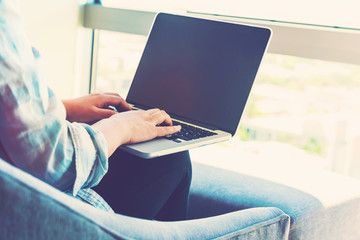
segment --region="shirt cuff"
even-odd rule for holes
[[[73,193],[74,197],[81,188],[89,188],[97,185],[106,173],[108,169],[108,161],[107,157],[108,153],[108,148],[106,140],[102,133],[94,129],[90,126],[86,124],[74,123],[68,123],[74,146],[75,154],[75,163],[76,177],[73,188],[72,195]]]

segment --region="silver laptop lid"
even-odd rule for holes
[[[175,15],[160,13],[156,17],[126,100],[135,105],[146,108],[159,108],[165,110],[173,117],[186,120],[198,125],[214,129],[219,129],[230,133],[234,136],[262,58],[266,50],[271,34],[271,30],[266,28]]]

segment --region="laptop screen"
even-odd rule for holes
[[[237,128],[260,63],[266,49],[271,33],[270,29],[230,23],[159,13],[156,18],[127,97],[129,103],[150,108],[160,108],[173,115],[192,120],[197,123],[202,123],[234,134]]]

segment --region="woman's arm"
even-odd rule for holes
[[[120,114],[105,108],[109,105],[116,105],[121,110],[129,110],[128,105],[119,97],[100,96],[95,94],[72,101],[65,100],[64,105],[47,86],[42,74],[39,55],[34,53],[26,37],[15,7],[17,0],[1,0],[0,5],[0,144],[0,156],[6,156],[8,161],[48,183],[62,190],[72,191],[75,196],[80,188],[92,187],[100,181],[108,169],[108,156],[121,144],[138,142],[169,134],[178,131],[179,127],[157,127],[160,123],[165,122],[171,126],[171,121],[168,115],[163,111],[156,109],[145,111],[127,111]],[[82,123],[66,121],[66,117],[70,117],[70,120],[87,121],[102,119],[92,126]]]
[[[69,100],[63,100],[67,115],[66,116],[67,120],[74,122],[82,122],[89,123],[94,121],[98,121],[91,126],[103,134],[108,144],[108,156],[111,156],[118,146],[125,144],[140,142],[152,139],[156,137],[172,134],[180,130],[180,126],[172,127],[170,116],[163,111],[156,109],[145,111],[130,111],[132,110],[128,103],[116,93],[95,93],[87,96]],[[163,122],[167,123],[168,127],[157,126]],[[109,108],[109,106],[115,107],[117,111]],[[124,111],[121,113],[117,112]]]
[[[128,103],[117,93],[94,93],[89,95],[73,99],[64,100],[62,101],[65,107],[66,111],[66,119],[71,122],[76,122],[89,123],[110,117],[118,112],[127,111],[132,110]]]
[[[47,86],[43,78],[39,56],[33,52],[31,46],[28,42],[16,8],[18,0],[1,0],[0,5],[0,141],[0,156],[5,156],[9,162],[54,186],[62,190],[72,191],[74,195],[81,187],[90,187],[96,185],[106,172],[108,167],[107,156],[108,149],[106,140],[100,132],[85,124],[73,123],[66,121],[66,112],[63,104]]]
[[[171,134],[177,132],[182,128],[179,126],[172,126],[172,122],[170,116],[163,111],[158,109],[153,109],[145,111],[132,111],[115,114],[110,117],[110,118],[102,120],[91,126],[102,133],[107,141],[108,145],[108,152],[109,156],[115,151],[118,146],[125,144],[141,142],[153,139],[154,138]],[[165,123],[169,126],[158,126],[162,123]]]

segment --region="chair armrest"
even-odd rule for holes
[[[215,217],[177,222],[161,222],[138,219],[117,214],[112,214],[95,208],[61,192],[36,178],[16,168],[0,159],[0,227],[0,239],[105,239],[224,239],[287,239],[290,224],[289,217],[277,208],[258,208],[235,212]]]

